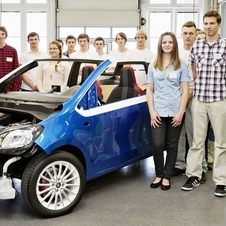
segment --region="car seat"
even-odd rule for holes
[[[82,70],[82,74],[81,81],[80,85],[82,85],[89,75],[94,71],[94,67],[92,66],[84,66]],[[97,81],[94,84],[96,85],[98,94],[98,98],[101,100],[103,100],[102,88],[101,87]]]
[[[142,89],[137,85],[136,78],[134,73],[134,69],[130,66],[126,66],[123,68],[127,68],[129,70],[124,69],[126,70],[121,70],[120,73],[120,77],[121,75],[123,76],[128,73],[131,73],[132,75],[133,82],[134,88],[138,91],[139,95],[143,95],[144,93]]]
[[[133,68],[129,67],[123,67],[120,72],[120,81],[118,86],[113,89],[108,98],[106,102],[106,103],[110,103],[134,97],[141,95],[143,95],[143,92],[141,88],[137,85],[135,77]]]

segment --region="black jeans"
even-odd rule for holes
[[[177,157],[178,147],[178,143],[181,130],[184,120],[182,120],[182,122],[180,126],[176,127],[172,127],[171,123],[172,121],[172,117],[161,117],[161,123],[158,128],[151,127],[152,139],[153,156],[154,160],[156,175],[157,177],[164,178],[170,180],[172,174],[174,169],[175,164]],[[164,157],[163,153],[164,149],[167,152],[165,164],[164,163]]]

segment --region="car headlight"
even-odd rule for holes
[[[37,138],[42,131],[44,129],[39,125],[29,125],[31,126],[26,126],[11,128],[6,128],[6,129],[1,131],[0,134],[0,147],[3,151],[5,149],[8,150],[17,149],[29,147],[32,142]]]

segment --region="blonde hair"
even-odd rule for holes
[[[137,36],[144,36],[147,41],[147,33],[143,30],[138,30],[136,33],[135,38],[135,40]]]
[[[159,39],[157,49],[157,54],[154,63],[154,67],[159,69],[160,70],[164,70],[163,65],[163,58],[162,41],[163,37],[168,35],[172,37],[173,41],[173,48],[171,54],[171,59],[169,65],[173,63],[174,65],[174,70],[176,70],[180,68],[181,66],[180,58],[179,57],[178,44],[177,39],[174,33],[170,32],[166,32],[162,34]]]
[[[205,31],[201,30],[199,30],[198,32],[197,30],[196,36],[196,40],[200,40],[205,38],[206,36],[206,35]],[[199,36],[199,35],[205,35],[200,37]]]
[[[198,32],[197,30],[197,35],[202,34],[206,35],[205,31],[201,30],[199,30]]]

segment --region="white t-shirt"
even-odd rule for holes
[[[111,62],[113,61],[111,56],[108,54],[105,53],[101,55],[98,55],[98,60],[103,60],[103,61],[107,59],[109,59]],[[108,68],[113,67],[113,64],[111,63],[108,67]]]
[[[98,56],[98,60],[103,60],[103,61],[107,59],[108,59],[112,62],[111,58],[109,54],[103,53],[105,54],[99,55]],[[112,75],[108,76],[104,75],[106,76],[100,76],[98,77],[98,81],[101,80],[103,80],[108,79],[112,77]],[[108,68],[112,67],[112,65],[111,63],[108,67]],[[107,68],[106,72],[109,72]]]
[[[22,53],[19,59],[19,61],[21,65],[26,63],[35,59],[40,59],[49,58],[48,54],[40,50],[36,53],[33,52],[29,49]],[[35,86],[37,83],[36,84],[37,71],[37,67],[26,72],[26,74],[28,77],[32,82]],[[22,79],[21,88],[21,89],[30,90],[32,90],[30,86],[28,86]]]
[[[98,60],[98,56],[97,52],[96,52],[92,50],[89,49],[85,52],[81,52],[80,50],[75,52],[71,54],[70,58],[81,59],[85,59]],[[80,67],[79,76],[78,74],[78,79],[77,83],[79,84],[81,81],[81,75],[82,69],[84,66],[93,65],[89,63],[82,63]],[[94,64],[93,66],[95,67]]]
[[[191,77],[191,81],[189,83],[189,90],[193,90],[194,82],[194,80],[192,72],[191,65],[189,61],[189,58],[190,50],[186,50],[182,47],[180,47],[179,50],[179,55],[181,60],[183,60],[188,67],[189,71],[189,76]]]
[[[119,62],[125,61],[125,56],[132,50],[128,49],[124,52],[121,52],[117,49],[113,49],[115,50],[112,50],[109,54],[112,60],[112,66],[113,66],[115,67],[118,61]]]
[[[179,48],[179,53],[180,59],[182,59],[187,65],[189,62],[189,56],[190,50],[186,50],[182,47]]]
[[[146,48],[142,50],[138,50],[137,48],[132,50],[126,55],[125,60],[128,61],[144,61],[148,63],[151,63],[154,59],[154,53],[148,49]],[[139,65],[131,65],[131,67],[133,67],[135,71],[135,75],[137,83],[138,84],[146,84],[146,81],[147,77],[146,73],[144,69],[144,66],[140,64],[141,65],[137,64]]]
[[[98,58],[96,59],[100,60],[104,60],[109,59],[110,56],[108,54],[104,53],[101,55],[98,54]]]
[[[70,58],[81,59],[94,59],[94,60],[98,59],[98,54],[96,52],[89,49],[85,52],[81,52],[80,50],[75,52],[70,55]]]
[[[125,60],[128,61],[144,61],[148,63],[152,62],[154,58],[154,53],[151,53],[153,52],[146,48],[142,50],[135,49],[131,50],[125,57]]]

